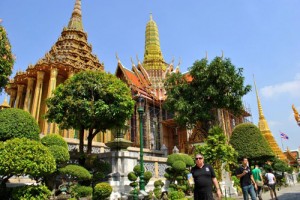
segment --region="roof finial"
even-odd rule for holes
[[[208,52],[206,50],[206,54],[205,59],[208,60]]]
[[[179,56],[179,61],[177,65],[179,67],[181,64],[181,58]]]
[[[72,14],[71,18],[69,22],[68,27],[70,29],[74,29],[83,31],[82,19],[81,10],[81,0],[76,0],[74,8]]]
[[[140,61],[137,54],[136,57],[136,58],[138,62],[139,65],[140,63]]]
[[[221,57],[223,60],[224,54],[223,50],[222,49],[221,51],[222,53]]]
[[[117,51],[116,53],[115,56],[116,54],[116,58],[118,62],[119,64],[120,62],[120,60],[118,56]]]
[[[132,65],[134,68],[135,64],[133,61],[132,57],[130,58],[131,60]]]
[[[153,20],[152,13],[151,11],[150,13],[150,21],[152,21]]]

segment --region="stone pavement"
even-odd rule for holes
[[[297,184],[285,187],[281,187],[278,192],[278,190],[276,190],[277,194],[278,200],[300,200],[300,183],[295,183]],[[264,200],[271,200],[270,192],[268,191],[264,192],[263,193],[262,197],[263,199]],[[235,199],[239,200],[243,200],[243,197],[241,196],[240,195],[239,197]],[[251,200],[250,195],[249,198]]]

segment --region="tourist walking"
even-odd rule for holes
[[[269,188],[271,197],[272,200],[274,199],[274,195],[275,196],[275,200],[278,200],[275,187],[276,183],[276,179],[274,174],[272,173],[272,169],[270,168],[266,171],[268,171],[265,175],[265,177],[267,181],[268,184],[267,184]]]
[[[257,186],[257,188],[256,193],[259,199],[260,200],[262,200],[262,195],[263,179],[262,174],[261,170],[260,170],[258,165],[255,165],[255,167],[252,171],[253,177],[255,182]]]
[[[220,189],[215,173],[213,169],[210,165],[204,163],[204,159],[203,155],[199,154],[195,155],[195,160],[196,164],[191,170],[195,185],[194,190],[194,200],[213,200],[213,185],[214,185],[217,191],[217,195],[218,199],[221,199],[221,193]]]
[[[248,165],[248,159],[243,157],[242,164],[236,171],[236,175],[240,180],[240,184],[242,189],[243,195],[244,200],[248,200],[249,198],[248,196],[250,195],[252,200],[256,200],[256,195],[255,191],[256,190],[257,190],[257,186],[255,182],[251,171]],[[254,187],[252,186],[254,185]],[[252,184],[253,182],[253,185]],[[255,190],[254,189],[255,188]]]

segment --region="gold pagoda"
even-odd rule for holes
[[[264,116],[263,112],[262,107],[258,93],[255,82],[254,82],[256,93],[258,107],[259,117],[258,127],[261,132],[266,139],[272,150],[277,157],[281,160],[286,160],[287,158],[279,147],[273,136],[273,135],[268,125],[267,121]]]
[[[51,96],[53,91],[56,87],[74,74],[82,70],[104,70],[104,66],[99,61],[96,55],[92,54],[92,45],[87,42],[87,34],[83,29],[81,10],[81,0],[76,0],[74,8],[68,26],[63,28],[61,35],[56,42],[43,58],[39,59],[35,65],[29,65],[25,72],[20,71],[16,73],[15,77],[11,80],[6,88],[6,92],[10,95],[9,107],[19,108],[29,112],[37,121],[43,134],[56,133],[60,132],[62,136],[71,138],[75,135],[73,130],[59,131],[57,126],[52,123],[48,123],[43,117],[47,110],[45,100]]]

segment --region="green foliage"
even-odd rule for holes
[[[129,180],[134,182],[135,181],[136,181],[138,177],[134,172],[130,172],[129,174],[128,172],[128,178]]]
[[[103,160],[101,160],[96,156],[98,155],[88,155],[86,160],[85,165],[86,169],[91,173],[93,177],[92,178],[93,185],[97,184],[96,183],[105,181],[105,177],[106,178],[108,174],[112,172],[112,168],[111,164]]]
[[[170,183],[169,188],[170,191],[170,188],[177,190],[181,190],[187,193],[190,189],[191,188],[189,184],[187,179],[187,175],[189,172],[188,168],[193,165],[194,165],[194,162],[191,157],[186,154],[179,153],[175,153],[168,156],[167,161],[168,168],[166,168],[164,176]]]
[[[174,153],[176,154],[172,154],[168,156],[167,161],[167,165],[172,166],[175,161],[179,161],[179,160],[183,161],[186,165],[188,167],[190,167],[194,165],[194,161],[193,160],[189,155],[181,153]]]
[[[45,136],[41,139],[42,144],[48,147],[55,145],[63,147],[68,150],[68,145],[66,141],[65,141],[63,137],[57,134],[49,134]]]
[[[0,27],[0,73],[0,94],[8,82],[9,78],[9,77],[12,73],[12,70],[14,62],[14,57],[11,50],[11,46],[5,29],[1,24]]]
[[[54,122],[60,125],[61,128],[66,129],[72,128],[80,131],[80,152],[83,153],[83,130],[95,130],[92,132],[90,131],[88,135],[88,152],[90,152],[92,139],[100,132],[104,132],[108,129],[110,129],[123,126],[125,121],[132,115],[134,106],[129,87],[123,82],[115,76],[105,72],[95,71],[83,71],[76,74],[65,82],[64,84],[60,84],[55,90],[53,96],[47,100],[48,112],[46,113],[46,117],[50,122]]]
[[[176,171],[178,172],[183,171],[186,169],[186,165],[185,162],[184,162],[180,160],[177,161],[176,161],[172,164],[172,168]]]
[[[70,160],[70,155],[68,149],[67,149],[64,147],[56,145],[55,145],[48,147],[51,153],[55,159],[55,160],[57,164],[60,163],[65,163]]]
[[[39,140],[39,136],[40,130],[38,125],[35,119],[27,112],[23,110],[15,108],[7,108],[9,109],[4,109],[0,111],[0,141],[4,141],[15,138],[26,138],[34,140]]]
[[[165,83],[168,98],[166,100],[164,104],[166,109],[176,113],[175,118],[177,123],[183,126],[195,124],[200,121],[206,121],[214,119],[211,110],[220,108],[229,110],[237,115],[243,110],[242,97],[248,93],[251,89],[250,85],[244,86],[244,77],[242,76],[243,68],[237,68],[231,63],[230,59],[224,59],[220,57],[215,57],[209,64],[207,59],[203,59],[194,63],[189,69],[192,80],[188,83],[186,74],[177,73],[173,73],[169,75]]]
[[[221,179],[222,164],[225,163],[224,168],[226,171],[230,171],[229,166],[235,164],[237,160],[237,153],[233,147],[229,144],[228,145],[227,139],[224,134],[222,129],[218,126],[213,126],[209,131],[208,137],[206,138],[205,143],[204,145],[197,145],[195,149],[195,154],[199,153],[203,155],[205,159],[205,162],[211,164],[215,170],[216,174],[218,180],[222,180]]]
[[[260,160],[265,161],[271,158],[274,158],[274,154],[265,138],[262,134],[258,128],[258,127],[253,124],[249,123],[244,123],[236,126],[233,131],[232,135],[230,139],[230,143],[238,153],[238,158],[240,159],[244,157],[246,157],[250,159],[251,160],[255,160],[259,161]]]
[[[153,191],[154,194],[156,198],[160,199],[161,198],[162,190],[163,185],[164,187],[164,182],[163,184],[162,180],[158,179],[160,180],[156,180],[154,183],[154,187],[155,187]]]
[[[88,186],[85,186],[77,185],[73,187],[72,188],[71,193],[72,197],[78,198],[83,197],[87,197],[92,196],[93,190],[93,188]]]
[[[79,181],[80,180],[89,180],[93,177],[92,176],[89,172],[89,171],[84,168],[84,167],[76,165],[68,165],[64,167],[59,169],[59,172],[64,175],[68,175],[67,176],[74,180],[75,179]]]
[[[28,185],[26,186],[18,187],[13,190],[12,200],[42,200],[49,199],[51,192],[45,185],[36,185],[38,186],[32,185]]]
[[[4,177],[9,177],[13,175],[17,176],[24,175],[29,175],[35,178],[35,179],[40,178],[55,171],[56,167],[55,161],[48,148],[43,145],[39,142],[31,140],[24,138],[14,138],[16,139],[8,140],[5,142],[0,142],[0,173],[4,179]]]
[[[103,183],[98,183],[94,188],[93,200],[96,200],[108,198],[111,194],[112,192],[112,188],[108,183],[102,182]]]
[[[185,197],[185,193],[179,190],[180,191],[174,191],[170,192],[168,196],[170,200],[176,200],[183,199]]]

